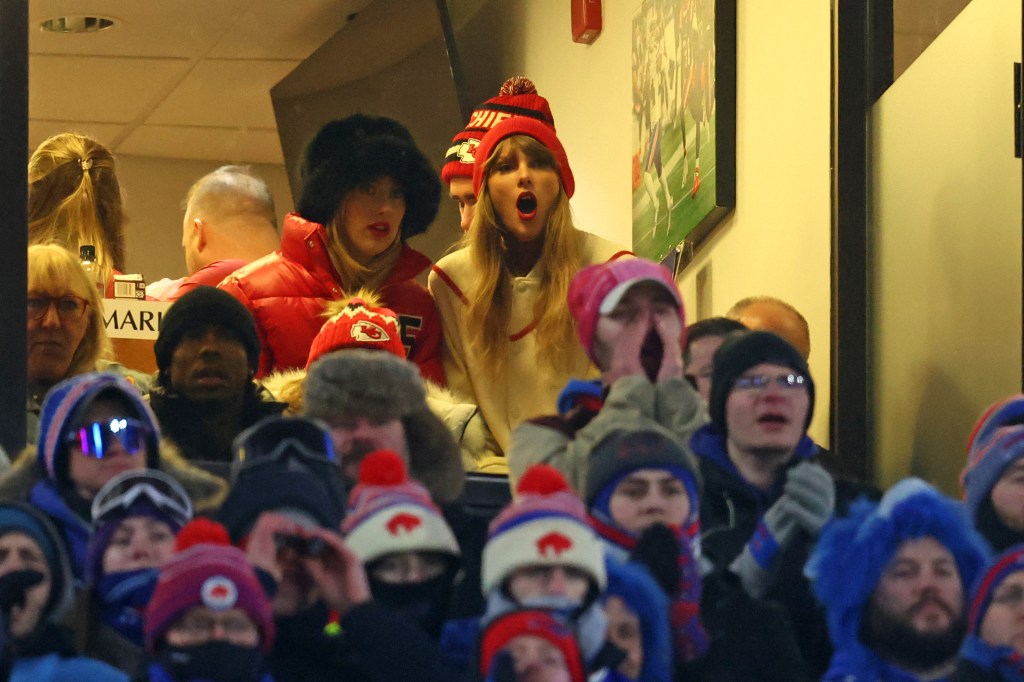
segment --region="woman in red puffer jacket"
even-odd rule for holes
[[[414,279],[431,265],[427,257],[405,245],[408,238],[426,231],[437,212],[441,188],[437,175],[404,126],[391,118],[358,114],[326,124],[306,146],[301,173],[304,186],[296,211],[284,219],[281,249],[240,269],[218,285],[238,299],[253,313],[262,346],[258,377],[276,370],[305,366],[310,344],[323,323],[322,314],[326,301],[341,299],[361,287],[376,290],[383,304],[398,314],[409,359],[418,365],[424,377],[444,385],[444,375],[440,357],[441,324],[428,290]]]

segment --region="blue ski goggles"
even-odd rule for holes
[[[116,442],[131,455],[135,455],[146,446],[146,442],[152,432],[148,425],[142,421],[130,418],[117,417],[112,419],[92,422],[68,434],[66,441],[68,445],[77,445],[84,455],[98,459],[102,459]]]

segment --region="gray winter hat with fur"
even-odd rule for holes
[[[389,353],[358,349],[351,349],[328,354],[317,360],[309,369],[305,383],[303,402],[304,415],[312,418],[328,420],[342,415],[346,417],[366,417],[379,422],[404,418],[426,409],[426,389],[416,366]]]

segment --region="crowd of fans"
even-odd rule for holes
[[[171,301],[155,343],[153,376],[118,365],[103,325],[101,299],[113,274],[124,269],[122,212],[103,192],[118,192],[112,156],[93,140],[69,133],[48,140],[32,158],[28,298],[28,447],[0,474],[0,678],[16,680],[284,681],[797,681],[1024,680],[1024,507],[1024,396],[1009,396],[984,413],[969,438],[961,502],[914,478],[884,490],[832,475],[833,456],[806,435],[816,402],[806,321],[790,306],[765,296],[745,299],[725,316],[687,324],[684,302],[669,271],[574,227],[568,205],[575,182],[547,103],[527,79],[515,78],[479,107],[453,141],[439,179],[405,127],[389,118],[359,115],[326,124],[305,149],[298,209],[285,220],[279,248],[266,246],[274,206],[265,185],[245,168],[224,167],[199,180],[188,195],[182,242],[190,275],[150,286],[150,297]],[[460,206],[464,237],[419,283],[430,262],[405,243],[433,222],[444,182]],[[82,268],[73,249],[96,243],[100,280]],[[479,486],[502,492],[480,501]]]

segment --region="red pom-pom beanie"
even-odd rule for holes
[[[260,630],[261,649],[267,654],[272,649],[275,631],[270,603],[254,571],[243,552],[227,543],[228,533],[222,526],[206,519],[197,519],[183,528],[177,538],[178,551],[161,569],[154,593],[145,613],[144,634],[146,650],[153,654],[166,633],[188,609],[198,606],[205,606],[214,610],[241,609],[253,620]]]
[[[358,483],[349,494],[349,507],[342,529],[347,545],[366,564],[389,554],[411,551],[440,553],[455,557],[461,556],[458,543],[440,510],[433,502],[427,489],[419,483],[408,479],[405,463],[397,453],[385,449],[368,454],[361,463]]]
[[[482,589],[485,595],[501,587],[516,569],[537,565],[570,566],[585,572],[600,591],[606,586],[605,566],[601,542],[590,526],[585,506],[579,497],[571,490],[562,474],[550,465],[539,464],[529,468],[519,482],[514,500],[502,510],[490,525],[488,541],[483,550],[482,565]]]

